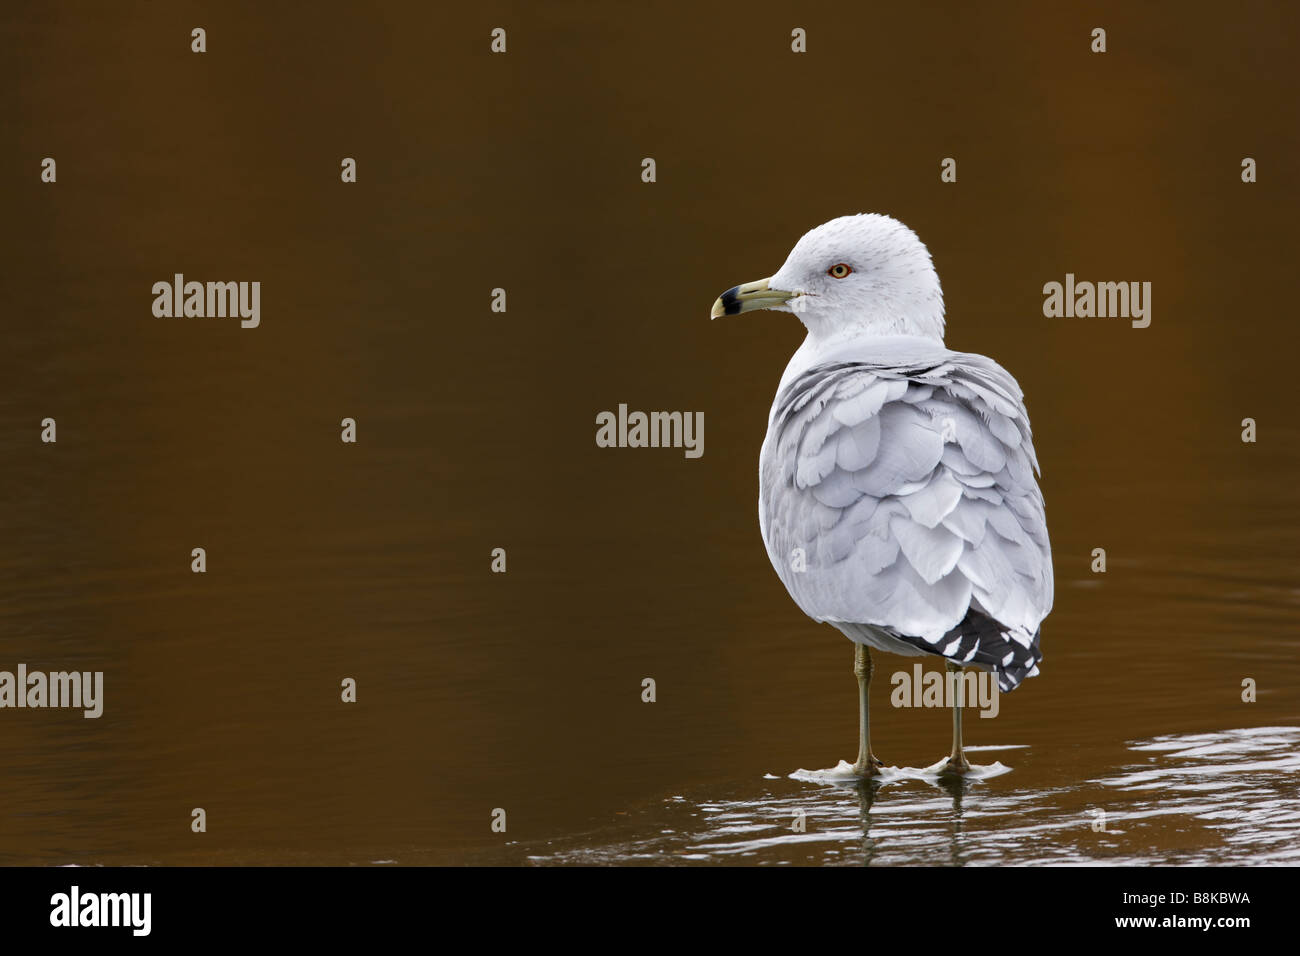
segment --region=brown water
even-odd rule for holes
[[[259,6],[6,8],[2,14],[5,346],[0,361],[0,668],[104,670],[105,713],[0,709],[0,863],[698,863],[1300,862],[1300,513],[1294,276],[1295,13],[1247,4],[1231,17],[1175,5],[932,11],[749,3],[744,14],[670,4],[631,21],[603,3],[459,13],[385,3],[377,12],[299,15]],[[709,324],[708,306],[724,287],[772,273],[801,232],[835,215],[869,209],[897,214],[928,242],[945,286],[951,347],[993,355],[1020,379],[1033,416],[1057,575],[1056,607],[1043,629],[1043,674],[1002,699],[998,718],[966,720],[976,759],[1011,771],[954,789],[913,774],[865,791],[789,778],[854,755],[857,705],[849,642],[801,616],[769,567],[756,526],[756,461],[774,388],[801,331],[791,316],[761,313]],[[947,752],[949,713],[889,706],[887,676],[912,662],[878,655],[872,743],[888,764],[923,768]],[[177,271],[197,280],[261,280],[262,324],[152,317],[150,286]],[[594,414],[618,406],[705,412],[705,454],[595,447]],[[1042,317],[1042,283],[1078,278],[1153,282],[1153,324]],[[1109,26],[1111,52],[1089,54],[1088,31]],[[507,55],[488,54],[488,30],[509,28]],[[340,157],[358,158],[358,184],[338,182]],[[209,53],[189,53],[192,26],[207,25]],[[809,29],[809,53],[788,53],[794,25]],[[1258,158],[1260,182],[1240,183],[1241,157]],[[958,158],[958,183],[938,182],[942,157]],[[58,183],[38,182],[42,157],[58,159]],[[358,420],[358,444],[338,441],[343,416]],[[208,573],[190,573],[191,548],[207,548]],[[39,442],[44,417],[58,419],[58,444]],[[339,702],[342,678],[357,679],[358,703]],[[494,547],[508,549],[507,574],[489,572]],[[508,289],[508,313],[488,310],[495,287]],[[657,158],[658,182],[639,181],[644,156]],[[1239,440],[1244,417],[1258,420],[1258,442]],[[190,832],[192,808],[207,810],[207,833]],[[507,811],[507,833],[490,830],[494,807]]]

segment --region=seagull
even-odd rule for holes
[[[808,331],[780,380],[760,455],[759,523],[769,559],[793,600],[813,620],[831,624],[853,642],[859,695],[859,751],[851,773],[864,779],[879,776],[884,765],[871,752],[867,693],[874,667],[870,651],[944,658],[953,695],[953,745],[939,775],[962,775],[972,770],[962,746],[963,671],[967,666],[991,673],[1004,693],[1040,672],[1040,625],[1053,606],[1053,571],[1038,466],[1022,392],[1012,375],[987,356],[947,350],[942,289],[928,250],[911,228],[883,214],[838,217],[804,234],[774,276],[728,289],[713,303],[711,318],[763,309],[795,313]]]

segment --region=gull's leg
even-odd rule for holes
[[[972,768],[964,754],[962,742],[962,713],[965,703],[965,685],[961,675],[963,671],[962,666],[949,660],[945,663],[949,674],[955,674],[954,687],[955,692],[953,704],[953,740],[952,751],[942,770],[943,773],[966,773]]]
[[[877,775],[882,764],[871,752],[869,732],[868,694],[869,686],[874,667],[869,650],[864,644],[855,642],[855,657],[854,672],[858,682],[860,703],[860,739],[858,757],[852,769],[858,775],[868,777]]]

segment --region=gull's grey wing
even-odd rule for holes
[[[853,637],[853,627],[877,628],[924,651],[997,671],[1007,690],[1036,670],[1038,629],[1053,601],[1053,577],[1043,501],[1035,476],[1037,465],[1022,393],[1009,373],[985,357],[939,350],[927,360],[892,366],[851,360],[818,365],[783,386],[774,408],[760,464],[760,521],[771,561],[798,605],[814,619],[835,623]]]

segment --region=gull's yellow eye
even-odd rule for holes
[[[853,271],[851,267],[844,263],[840,263],[831,267],[828,271],[828,275],[835,278],[840,279],[847,277]]]

